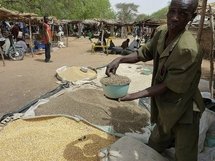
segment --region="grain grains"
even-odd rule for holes
[[[73,67],[69,67],[65,70],[58,73],[57,73],[59,78],[63,80],[64,80],[68,81],[73,82],[81,80],[86,80],[84,79],[90,80],[95,79],[97,75],[95,71],[91,69],[89,69],[85,72],[84,72],[80,70],[81,68],[82,67],[71,66]]]
[[[112,75],[109,77],[104,77],[100,80],[101,84],[106,85],[125,85],[130,83],[131,81],[128,77],[124,76],[116,75]]]
[[[26,121],[22,120],[17,120],[8,124],[0,133],[0,161],[70,161],[97,161],[97,154],[100,149],[107,146],[111,144],[115,141],[115,137],[109,135],[105,133],[82,122],[78,122],[62,117],[58,117],[54,118],[46,118],[30,120]]]
[[[133,101],[127,102],[120,102],[108,99],[104,95],[102,90],[94,89],[89,89],[85,88],[83,89],[79,89],[75,91],[66,93],[56,98],[45,104],[38,107],[35,112],[37,116],[44,115],[51,115],[62,114],[74,116],[74,115],[78,115],[84,118],[90,122],[97,125],[109,125],[113,126],[114,130],[120,133],[135,131],[141,131],[141,128],[147,124],[149,117],[145,109],[138,107]]]

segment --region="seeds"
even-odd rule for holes
[[[106,85],[125,85],[130,83],[131,81],[128,77],[124,76],[116,75],[112,75],[109,77],[105,77],[100,80],[101,84]]]
[[[147,111],[143,108],[139,108],[136,103],[132,101],[120,102],[108,99],[104,95],[103,90],[94,89],[90,89],[85,86],[84,85],[83,89],[77,89],[76,91],[68,92],[52,100],[45,104],[41,105],[34,111],[37,116],[44,115],[54,115],[61,114],[73,116],[77,115],[82,117],[93,124],[105,126],[113,126],[113,128],[116,132],[121,133],[129,132],[134,131],[141,131],[141,128],[147,124],[149,117]]]
[[[43,118],[27,120],[19,120],[9,123],[0,133],[0,161],[62,161],[66,161],[70,160],[75,161],[97,161],[97,155],[99,150],[113,143],[116,139],[112,136],[105,133],[97,129],[82,122],[77,122],[73,120],[62,117],[49,118],[45,117]]]
[[[72,66],[73,67],[69,67],[65,70],[58,73],[57,73],[59,78],[63,80],[70,81],[70,82],[74,82],[80,80],[90,80],[95,79],[97,75],[95,71],[91,69],[88,68],[84,73],[81,69],[80,71],[80,67]]]

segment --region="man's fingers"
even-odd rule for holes
[[[112,75],[110,74],[114,74],[114,76],[116,72],[116,68],[110,69],[112,68],[107,67],[105,74],[109,77]]]
[[[112,71],[112,72],[115,76],[116,72],[116,68],[115,67]]]
[[[109,78],[110,74],[110,69],[107,65],[107,68],[105,73]]]

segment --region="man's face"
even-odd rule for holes
[[[194,8],[193,10],[192,0],[172,0],[171,4],[170,5],[169,10],[167,14],[167,22],[168,30],[174,32],[178,32],[183,31],[189,21],[191,20],[194,14]]]
[[[46,23],[48,23],[48,18],[46,16],[44,19],[45,24]]]

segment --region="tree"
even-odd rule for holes
[[[143,14],[139,14],[136,19],[136,21],[142,21],[140,20],[150,19],[151,18],[150,15]]]
[[[115,14],[114,13],[111,9],[111,6],[109,0],[90,0],[86,1],[82,0],[76,0],[74,3],[72,10],[74,14],[72,16],[73,18],[78,17],[81,19],[85,19],[100,18],[115,18]]]
[[[155,19],[166,19],[166,16],[168,11],[168,7],[165,7],[161,9],[156,12],[153,13],[150,17],[154,18]]]
[[[115,15],[111,8],[111,6],[109,0],[56,0],[0,0],[0,5],[1,3],[3,7],[10,9],[15,10],[22,12],[32,12],[38,14],[39,16],[48,15],[55,16],[60,19],[80,19],[101,18],[115,18]]]
[[[115,5],[117,6],[116,7],[118,11],[117,14],[118,19],[122,22],[127,23],[133,21],[135,18],[136,20],[138,9],[139,6],[134,4],[135,3],[119,3]]]

